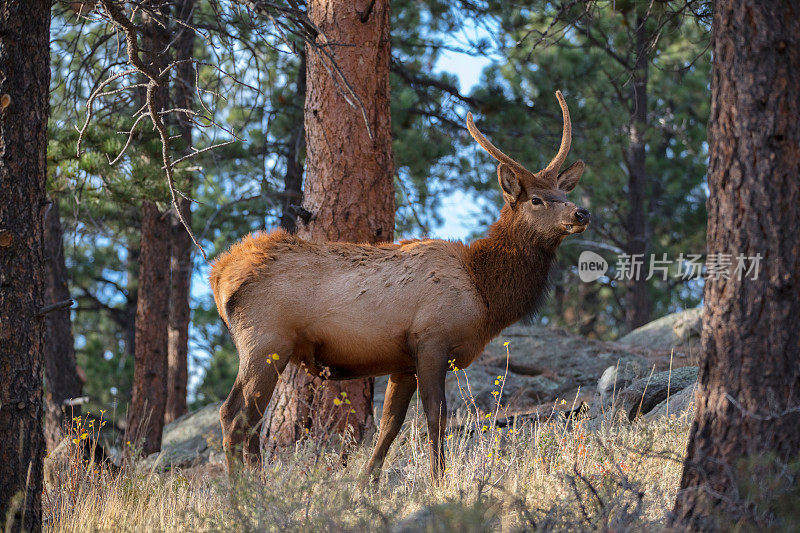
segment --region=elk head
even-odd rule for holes
[[[571,122],[568,108],[561,92],[557,91],[556,96],[560,104],[563,116],[563,130],[561,144],[558,152],[546,168],[538,172],[533,173],[495,147],[475,126],[471,113],[467,114],[467,127],[473,138],[491,155],[499,161],[497,169],[499,181],[505,200],[510,208],[513,226],[528,228],[543,240],[560,242],[566,235],[583,232],[589,224],[590,214],[586,209],[577,206],[566,198],[566,194],[575,188],[585,168],[584,162],[579,160],[560,173],[561,167],[566,159],[571,143]]]

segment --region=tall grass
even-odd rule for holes
[[[59,467],[62,476],[51,476],[44,495],[46,528],[52,531],[162,531],[173,530],[196,531],[432,531],[537,530],[658,529],[664,525],[677,490],[690,423],[683,417],[631,424],[607,424],[590,431],[586,420],[567,420],[554,409],[550,416],[498,426],[504,376],[496,379],[498,408],[486,414],[475,408],[468,383],[459,377],[466,405],[454,419],[446,441],[447,469],[440,483],[431,483],[424,417],[418,404],[413,402],[408,421],[387,456],[380,484],[360,488],[361,473],[371,451],[372,441],[349,449],[343,465],[341,447],[307,440],[267,462],[262,470],[229,482],[220,463],[169,472],[141,471],[130,465],[117,472],[83,461],[79,453]]]

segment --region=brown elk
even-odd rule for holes
[[[376,447],[366,469],[377,478],[385,456],[404,420],[411,397],[418,387],[427,421],[432,475],[436,480],[444,470],[443,438],[446,424],[445,376],[451,364],[464,369],[481,353],[485,345],[505,327],[536,311],[547,289],[547,277],[558,247],[566,235],[583,232],[589,223],[589,212],[568,201],[565,194],[575,187],[585,167],[581,160],[559,173],[571,146],[570,113],[560,92],[556,92],[564,120],[561,144],[556,156],[546,168],[534,174],[495,147],[476,127],[469,113],[466,126],[474,139],[498,161],[498,175],[505,202],[498,220],[489,229],[488,236],[469,244],[431,239],[376,245],[333,242],[310,243],[280,230],[244,238],[216,261],[209,276],[218,310],[229,329],[240,355],[239,370],[234,386],[220,410],[224,445],[230,471],[243,459],[253,465],[260,461],[258,432],[251,429],[260,421],[286,363],[302,364],[310,371],[337,380],[390,374]],[[278,354],[277,360],[267,365],[269,355]]]

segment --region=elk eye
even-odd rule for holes
[[[533,198],[532,196],[531,203],[534,205],[543,205],[543,201],[538,197],[534,196]]]

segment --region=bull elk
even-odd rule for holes
[[[547,290],[547,276],[560,243],[568,235],[585,231],[590,213],[567,200],[565,193],[572,191],[584,171],[584,162],[578,161],[559,173],[572,143],[569,110],[559,90],[556,94],[563,114],[563,132],[559,151],[546,168],[534,174],[495,147],[476,127],[469,113],[466,125],[474,140],[498,161],[497,173],[505,202],[498,220],[489,229],[488,236],[471,244],[431,239],[373,245],[336,242],[310,243],[280,230],[246,237],[217,259],[209,276],[217,307],[236,344],[240,360],[235,385],[220,410],[224,447],[231,472],[242,461],[255,466],[260,461],[259,434],[252,428],[260,421],[281,373],[290,361],[329,379],[347,379],[390,374],[377,443],[366,470],[377,479],[387,451],[401,428],[412,395],[418,387],[428,426],[432,477],[437,480],[444,469],[443,439],[446,423],[445,376],[451,364],[465,369],[503,328],[536,311]],[[277,360],[267,365],[269,355],[278,354]]]

